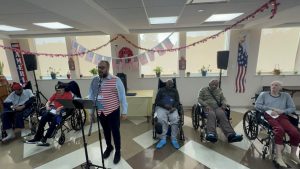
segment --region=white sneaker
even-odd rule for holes
[[[3,141],[1,142],[5,142],[15,138],[15,135],[13,129],[8,129],[7,131],[6,129],[7,136],[1,140]]]
[[[285,162],[283,161],[282,157],[276,157],[275,160],[277,164],[281,167],[283,167],[287,168],[287,166]]]
[[[295,162],[296,164],[300,164],[300,159],[294,154],[292,155],[290,155],[291,160]]]

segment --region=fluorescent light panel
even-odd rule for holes
[[[230,0],[188,0],[186,4],[194,4],[209,3],[218,3],[227,2]]]
[[[228,21],[232,20],[243,14],[244,13],[233,13],[229,14],[216,14],[212,15],[204,21],[207,22],[215,22]]]
[[[35,25],[51,29],[63,29],[74,28],[70,26],[59,22],[47,22],[45,23],[32,23]]]
[[[3,31],[25,31],[26,29],[16,27],[5,25],[0,25],[0,30]]]
[[[149,18],[150,25],[151,24],[169,24],[176,23],[178,18],[177,16],[171,16],[169,17],[153,17]]]

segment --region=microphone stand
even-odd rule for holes
[[[100,168],[109,169],[105,167],[104,159],[103,157],[103,153],[102,138],[100,128],[100,115],[98,113],[98,108],[96,104],[98,96],[99,92],[100,94],[101,88],[101,84],[103,80],[104,79],[100,76],[99,75],[99,80],[97,94],[96,92],[94,103],[95,109],[94,109],[96,112],[97,118],[98,134],[100,145],[100,150],[101,154],[102,166],[104,167],[98,167]]]
[[[108,168],[106,168],[105,165],[103,155],[102,141],[100,129],[100,123],[99,125],[100,119],[98,114],[97,116],[98,132],[100,145],[100,149],[102,162],[102,166],[99,166],[91,163],[88,157],[87,148],[85,148],[86,159],[86,163],[80,166],[83,168],[84,167],[86,169],[90,169],[90,167],[94,167],[106,169],[110,169]],[[102,78],[99,75],[99,80],[97,92],[94,99],[94,108],[93,113],[98,112],[98,109],[96,104],[98,95],[101,89]],[[91,123],[88,136],[90,136],[92,127],[92,125]],[[82,130],[84,141],[85,139],[83,128],[83,124],[82,126]],[[84,143],[85,145],[86,147],[86,143]],[[82,123],[82,120],[81,121]]]

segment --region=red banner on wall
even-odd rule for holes
[[[25,67],[24,61],[23,57],[21,53],[16,53],[18,52],[13,51],[14,58],[18,74],[20,83],[23,84],[24,84],[28,81],[27,78]],[[11,47],[14,48],[21,50],[20,49],[20,44],[18,43],[11,43]]]

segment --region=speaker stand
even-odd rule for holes
[[[42,92],[40,92],[36,78],[35,70],[33,70],[34,80],[35,80],[36,92],[37,107],[38,109],[36,110],[38,110],[42,107],[41,104],[42,106],[41,95],[47,102],[48,100]]]
[[[219,87],[221,90],[221,81],[222,73],[222,69],[220,69],[219,78]]]

